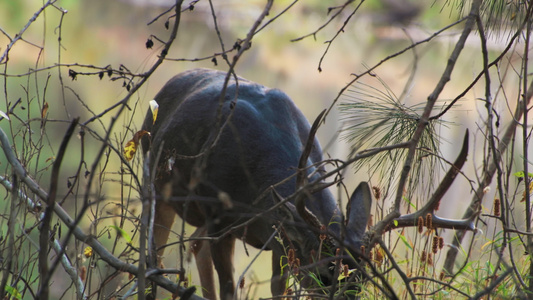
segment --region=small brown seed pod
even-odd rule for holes
[[[423,234],[424,220],[422,216],[419,216],[417,224],[419,234]]]
[[[500,208],[501,202],[499,198],[495,198],[494,201],[494,206],[493,211],[494,209],[494,214],[496,217],[500,217],[501,213]]]
[[[433,239],[432,247],[432,251],[435,255],[436,254],[439,248],[438,249],[439,242],[439,238],[438,236],[434,236]]]
[[[425,224],[429,231],[430,230],[433,228],[432,221],[432,216],[429,212],[426,216],[426,222]]]

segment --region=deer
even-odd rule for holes
[[[359,184],[348,201],[344,215],[328,187],[335,184],[324,179],[325,168],[322,150],[315,136],[320,117],[312,126],[290,98],[281,90],[269,88],[229,73],[208,69],[193,69],[179,74],[170,79],[153,99],[159,104],[159,113],[154,123],[152,112],[147,112],[142,129],[151,133],[142,138],[143,153],[149,162],[156,198],[153,234],[159,259],[162,255],[176,214],[189,224],[197,228],[190,238],[199,238],[192,246],[205,298],[216,299],[213,266],[218,275],[220,300],[233,299],[235,292],[233,261],[234,248],[237,239],[253,247],[272,251],[272,267],[271,290],[273,297],[286,293],[287,270],[282,267],[287,265],[288,252],[292,251],[301,264],[300,277],[306,270],[316,273],[325,285],[337,280],[332,277],[333,262],[322,253],[327,247],[333,254],[337,248],[353,250],[351,256],[345,256],[343,261],[352,267],[356,252],[360,250],[370,214],[372,196],[368,183],[364,181]],[[323,241],[324,232],[328,237]],[[312,267],[304,268],[312,262]]]

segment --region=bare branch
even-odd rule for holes
[[[451,185],[466,161],[468,150],[469,137],[467,129],[464,139],[462,148],[456,160],[441,182],[439,186],[435,191],[433,195],[425,205],[414,213],[405,215],[398,218],[390,225],[390,229],[401,227],[413,226],[417,226],[417,222],[420,216],[421,217],[425,218],[427,214],[432,214],[432,220],[433,228],[445,228],[461,230],[475,230],[475,226],[474,221],[478,214],[473,214],[473,215],[461,220],[457,220],[442,218],[435,215],[434,212],[442,198]],[[378,228],[382,226],[383,225],[379,225]]]
[[[530,103],[533,96],[533,82],[531,82],[523,99],[517,103],[513,116],[514,121],[510,123],[501,138],[497,150],[498,153],[505,153],[513,138],[520,119],[521,119],[524,113],[524,108]],[[482,175],[481,181],[473,196],[469,206],[463,215],[463,219],[467,219],[479,211],[482,201],[484,195],[483,191],[490,183],[497,170],[496,162],[491,161]],[[456,237],[453,242],[454,247],[450,247],[446,255],[444,267],[450,275],[452,272],[456,257],[458,253],[458,248],[466,233],[463,231],[458,231]]]
[[[4,52],[0,58],[0,64],[7,63],[8,59],[9,61],[9,56],[8,56],[10,51],[17,41],[21,40],[23,35],[30,26],[32,24],[36,21],[36,20],[46,8],[53,5],[57,0],[49,0],[39,8],[34,14],[26,24],[19,32],[20,33],[16,34],[14,38],[10,39],[11,40],[9,44],[7,46]]]
[[[56,202],[58,180],[60,168],[62,162],[69,142],[80,119],[75,118],[71,123],[65,134],[65,135],[59,149],[58,155],[53,165],[51,177],[51,182],[48,197],[46,200],[47,207],[45,209],[40,230],[39,243],[41,250],[39,253],[39,269],[41,282],[40,285],[39,295],[45,300],[49,298],[49,281],[54,271],[63,255],[61,254],[51,268],[48,267],[48,254],[50,234],[50,225],[52,218],[53,208]]]
[[[139,273],[137,266],[123,262],[111,254],[95,237],[87,235],[76,225],[76,221],[70,217],[66,211],[58,204],[54,202],[53,207],[54,213],[61,219],[64,224],[68,226],[77,239],[87,244],[107,263],[116,269],[136,275]],[[29,177],[27,173],[14,154],[3,130],[0,127],[0,142],[9,163],[13,168],[14,171],[30,189],[37,194],[44,200],[48,199],[48,194]],[[171,292],[175,292],[181,295],[187,290],[185,288],[177,286],[171,281],[160,275],[151,275],[147,277]],[[193,294],[190,299],[204,299]]]

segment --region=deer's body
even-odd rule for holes
[[[222,299],[229,297],[234,293],[233,266],[232,260],[235,238],[243,239],[247,243],[257,248],[265,247],[273,251],[273,276],[271,290],[274,295],[281,295],[285,289],[285,283],[281,275],[280,260],[289,246],[295,249],[303,264],[309,263],[311,250],[319,251],[319,240],[316,231],[308,229],[291,205],[266,212],[285,198],[295,194],[298,163],[310,131],[310,124],[286,94],[276,89],[270,89],[242,78],[230,80],[224,95],[221,99],[226,73],[207,69],[196,69],[179,74],[170,80],[155,97],[159,105],[159,114],[154,125],[149,112],[142,128],[151,132],[151,145],[149,139],[143,139],[143,148],[145,152],[150,149],[152,163],[159,157],[157,170],[154,179],[156,191],[160,198],[156,205],[156,218],[155,237],[158,247],[165,243],[176,212],[188,223],[199,228],[197,235],[218,238],[208,243],[197,243],[202,261],[198,262],[199,268],[210,269],[211,257],[219,277]],[[340,209],[327,188],[309,194],[305,201],[306,207],[325,225],[329,225],[329,230],[339,235]],[[359,212],[350,217],[357,228],[347,226],[348,243],[357,244],[363,233],[369,207],[363,207],[362,200],[354,204]],[[316,180],[324,172],[321,166],[322,152],[316,139],[307,162],[308,181]],[[285,240],[283,245],[270,237],[282,223],[284,228],[280,235]],[[199,270],[203,285],[212,285],[212,276],[206,271]],[[205,287],[207,292],[204,296],[213,297],[214,287]],[[246,226],[238,226],[252,219]]]

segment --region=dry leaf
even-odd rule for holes
[[[83,280],[83,283],[86,279],[87,272],[87,268],[84,266],[82,266],[79,271],[79,276],[82,282]]]
[[[124,147],[124,156],[128,161],[132,160],[137,150],[139,143],[140,139],[146,134],[151,134],[147,131],[143,130],[136,132],[132,140],[128,141]]]
[[[42,109],[41,114],[42,119],[45,119],[46,117],[49,106],[47,102],[45,102]]]

